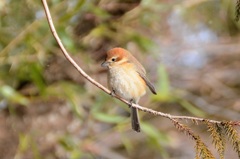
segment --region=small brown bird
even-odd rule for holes
[[[133,57],[131,53],[126,50],[122,48],[113,48],[107,52],[107,56],[105,61],[103,62],[101,66],[103,67],[107,67],[108,69],[108,86],[111,91],[112,96],[114,94],[119,96],[133,103],[137,104],[141,96],[142,97],[146,92],[147,85],[153,94],[157,94],[155,89],[154,87],[146,76],[146,72],[143,66],[138,62],[136,58]],[[136,131],[136,132],[140,132],[141,128],[140,127],[140,123],[138,117],[138,113],[136,108],[131,107],[131,109],[132,129]]]

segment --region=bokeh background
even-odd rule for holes
[[[195,157],[195,143],[187,136],[177,130],[169,120],[146,113],[140,112],[142,124],[142,133],[136,133],[131,130],[128,106],[109,96],[84,79],[64,57],[49,29],[41,1],[31,0],[1,0],[0,6],[0,159],[96,159],[126,159],[130,158],[147,159],[189,159]],[[48,0],[53,20],[58,33],[65,47],[80,66],[92,77],[102,84],[106,86],[106,71],[99,66],[104,59],[106,51],[117,46],[124,47],[133,53],[146,68],[148,76],[155,85],[158,93],[156,97],[149,92],[141,99],[140,104],[155,110],[176,115],[203,117],[218,120],[240,120],[240,38],[239,34],[240,22],[235,22],[235,12],[236,0],[92,0]],[[219,158],[206,126],[202,124],[197,125],[190,122],[183,122],[199,135],[216,157]],[[237,155],[232,149],[231,145],[227,144],[225,156],[228,158],[237,159]]]

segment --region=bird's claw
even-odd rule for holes
[[[111,98],[112,97],[116,96],[116,95],[114,90],[113,89],[110,93]]]
[[[128,108],[131,108],[133,103],[133,99],[132,98],[129,102],[131,103],[127,105],[130,107]]]

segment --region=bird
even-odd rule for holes
[[[114,96],[115,95],[119,96],[129,101],[130,103],[129,107],[131,108],[131,117],[132,129],[137,132],[140,132],[141,130],[138,114],[138,112],[136,108],[132,107],[132,104],[138,104],[138,103],[140,99],[146,92],[146,88],[148,87],[152,93],[156,95],[157,93],[153,85],[147,77],[146,75],[146,71],[140,62],[127,50],[123,48],[118,47],[110,49],[106,54],[106,58],[105,60],[101,65],[101,66],[107,68],[108,76],[107,74],[107,79],[108,87],[111,91],[110,95]]]

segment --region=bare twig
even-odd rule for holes
[[[83,71],[70,56],[64,47],[55,29],[51,16],[46,0],[42,0],[50,28],[51,31],[58,44],[62,51],[64,55],[67,59],[78,71],[78,72],[90,82],[105,92],[110,95],[111,92],[106,88],[96,81],[89,76],[88,75],[88,74]],[[174,122],[176,122],[176,120],[190,120],[194,122],[203,122],[207,121],[211,123],[220,124],[221,122],[222,121],[212,120],[201,118],[186,116],[176,116],[160,112],[147,108],[144,107],[136,104],[132,104],[132,106],[142,111],[150,113],[154,115],[155,115],[167,118]],[[128,105],[131,103],[121,97],[115,96],[115,97]],[[240,122],[238,121],[234,122],[231,123],[234,125],[240,125]]]

